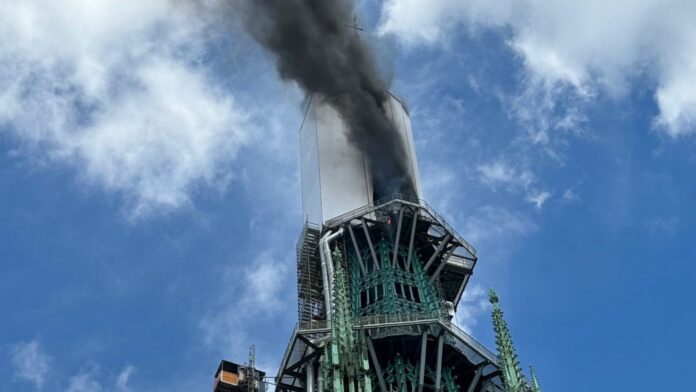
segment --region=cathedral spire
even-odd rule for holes
[[[493,306],[492,319],[496,337],[496,341],[504,386],[505,392],[522,392],[526,391],[526,383],[523,377],[518,358],[506,323],[503,317],[503,313],[499,306],[499,298],[493,289],[489,289],[489,300]]]

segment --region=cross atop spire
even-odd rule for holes
[[[357,20],[357,14],[354,14],[353,22],[352,23],[349,27],[350,27],[355,30],[356,34],[360,31],[364,32],[365,31],[362,27],[358,25]]]

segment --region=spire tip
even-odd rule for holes
[[[496,292],[491,288],[490,290],[489,288],[489,299],[492,304],[497,304],[499,301],[499,299]]]

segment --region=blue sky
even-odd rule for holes
[[[212,0],[195,3],[67,0],[63,4],[41,1],[6,1],[0,7],[0,345],[0,391],[205,391],[220,358],[245,361],[249,344],[256,343],[259,366],[275,372],[296,319],[294,246],[302,224],[297,133],[301,119],[302,92],[276,78],[273,61],[240,30],[234,7]],[[690,302],[695,297],[696,155],[696,49],[695,6],[683,0],[664,7],[659,0],[602,2],[480,1],[436,0],[426,7],[414,0],[363,1],[357,7],[362,21],[396,92],[410,107],[425,197],[478,251],[480,261],[458,312],[459,324],[488,346],[494,348],[485,288],[496,287],[523,364],[534,365],[545,391],[580,391],[682,389],[683,380],[663,375],[688,373],[696,343],[690,336],[696,325]]]

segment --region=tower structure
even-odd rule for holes
[[[316,97],[309,98],[300,134],[303,209],[305,222],[297,247],[298,323],[290,339],[276,377],[276,390],[291,392],[336,392],[407,391],[488,392],[503,391],[499,358],[458,327],[453,317],[477,262],[476,250],[421,198],[420,181],[408,109],[397,97],[390,95],[382,108],[395,127],[406,154],[406,171],[414,185],[414,194],[378,195],[373,181],[371,161],[347,139],[343,120],[331,107]]]

